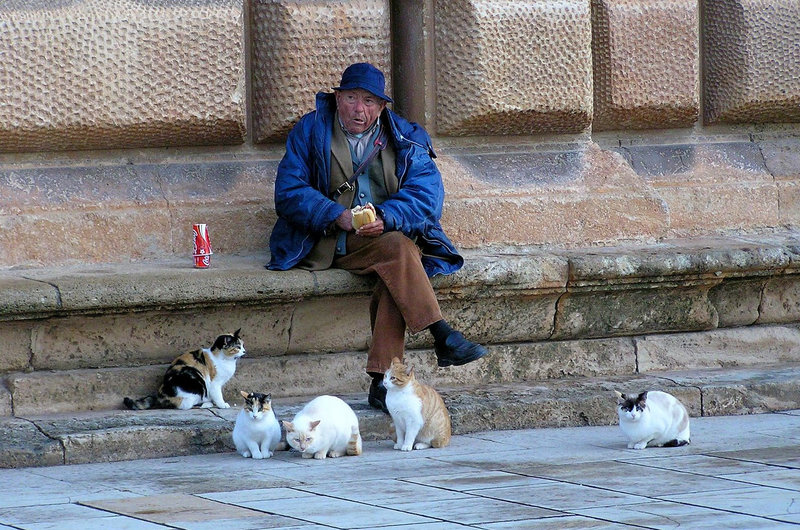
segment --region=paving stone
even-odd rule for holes
[[[406,452],[394,450],[389,440],[366,441],[363,456],[322,460],[302,459],[296,453],[282,452],[263,462],[242,458],[233,452],[120,462],[0,470],[0,480],[16,487],[0,497],[0,526],[45,529],[151,528],[165,525],[192,530],[276,528],[314,530],[325,528],[408,528],[418,530],[450,530],[466,527],[505,529],[671,527],[791,528],[800,515],[795,507],[800,488],[794,477],[800,452],[795,436],[800,426],[800,412],[693,418],[695,439],[689,447],[628,450],[617,426],[554,428],[504,431],[494,430],[454,436],[450,447]],[[721,483],[734,487],[720,490]]]
[[[263,513],[186,494],[167,494],[163,495],[139,497],[130,499],[89,501],[82,504],[110,512],[122,514],[162,524],[169,524],[185,522],[201,522],[211,519],[238,519],[250,517],[261,517]]]
[[[718,510],[704,509],[676,502],[657,501],[627,506],[616,506],[612,508],[599,508],[583,510],[578,510],[580,514],[609,521],[614,521],[627,527],[638,525],[649,528],[677,528],[681,527],[717,529],[721,528],[758,529],[775,528],[775,521],[739,514],[722,512]]]
[[[696,492],[692,494],[670,495],[658,495],[663,499],[669,501],[726,510],[731,512],[749,515],[768,517],[779,520],[786,516],[794,518],[800,513],[800,491],[763,487],[759,488],[749,487],[734,490],[710,492]]]
[[[539,507],[481,497],[467,496],[457,500],[450,499],[446,502],[428,501],[419,501],[411,503],[398,503],[391,506],[395,509],[436,519],[442,519],[468,525],[478,525],[496,520],[510,521],[524,519],[557,515],[558,512]]]

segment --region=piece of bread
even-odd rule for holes
[[[374,206],[370,203],[368,203],[364,206],[357,206],[351,210],[353,217],[353,227],[356,231],[363,226],[376,220],[376,214]]]

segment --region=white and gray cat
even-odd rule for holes
[[[281,428],[272,408],[271,394],[249,393],[240,390],[240,393],[245,400],[242,408],[237,417],[232,434],[233,441],[237,451],[245,458],[251,457],[255,459],[270,458],[276,450],[285,449],[281,441]]]
[[[286,439],[289,445],[294,449],[301,452],[303,458],[324,459],[328,457],[334,458],[346,455],[360,455],[362,451],[362,443],[357,416],[349,405],[335,396],[324,395],[313,399],[299,411],[291,422],[282,422],[286,432]]]
[[[643,449],[648,446],[655,447],[673,447],[685,445],[690,443],[690,432],[689,415],[684,405],[676,398],[668,393],[660,391],[646,391],[636,395],[628,395],[615,391],[617,398],[617,408],[620,428],[629,441],[627,447],[633,449]]]

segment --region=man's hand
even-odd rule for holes
[[[376,215],[376,220],[372,222],[362,226],[357,230],[356,229],[356,234],[363,237],[377,237],[384,233],[384,223],[381,217]]]
[[[353,216],[351,210],[346,209],[338,216],[335,222],[338,227],[343,230],[347,232],[353,230],[353,226],[352,222],[353,220]]]

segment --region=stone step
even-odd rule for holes
[[[451,414],[454,433],[460,434],[477,431],[588,425],[611,425],[617,422],[613,390],[631,393],[647,389],[660,389],[673,393],[684,403],[693,417],[745,414],[800,408],[800,363],[728,369],[711,369],[597,377],[571,377],[500,384],[458,385],[439,388]],[[30,414],[0,418],[0,466],[5,468],[101,462],[232,451],[231,431],[239,407],[235,406],[230,409],[214,409],[133,411],[121,410],[40,415]],[[390,417],[369,407],[364,392],[341,396],[353,407],[359,417],[363,437],[368,440],[387,439],[393,435]],[[273,404],[279,419],[290,419],[310,397],[275,397]]]
[[[529,380],[552,380],[565,377],[633,376],[637,374],[676,370],[758,366],[767,363],[800,363],[800,326],[792,325],[753,326],[693,332],[582,340],[532,342],[489,345],[490,356],[461,367],[438,368],[432,349],[414,349],[406,352],[406,362],[413,367],[418,377],[438,388],[477,385],[507,384]],[[0,392],[0,403],[5,395],[15,416],[36,415],[45,410],[50,414],[119,409],[124,397],[138,398],[156,392],[168,364],[144,366],[69,370],[54,370],[10,373],[5,378],[8,393]],[[284,397],[330,394],[347,394],[366,391],[370,381],[364,371],[365,351],[327,353],[301,353],[286,355],[253,357],[249,354],[238,362],[236,374],[225,387],[224,396],[229,402],[239,400],[239,390],[262,392]]]

